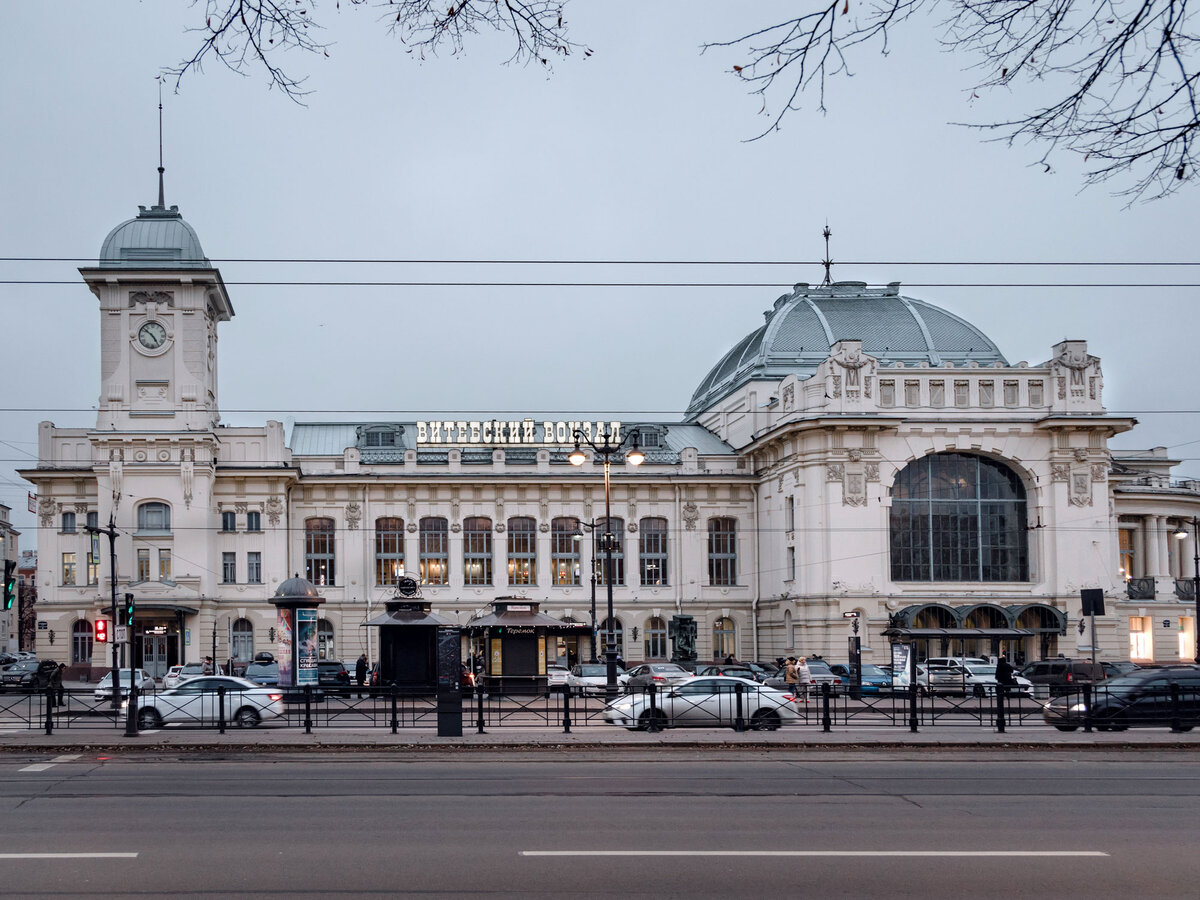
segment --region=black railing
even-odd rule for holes
[[[1152,577],[1143,577],[1139,578],[1131,578],[1127,580],[1127,595],[1130,600],[1151,600],[1155,598],[1155,579]]]
[[[1194,601],[1195,597],[1195,589],[1196,587],[1194,578],[1182,578],[1174,580],[1174,589],[1176,597],[1183,601],[1190,602]]]

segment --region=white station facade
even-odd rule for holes
[[[843,661],[856,622],[866,661],[888,662],[892,641],[912,641],[921,656],[1006,653],[1018,660],[1092,654],[1091,631],[1081,627],[1080,590],[1102,588],[1107,609],[1095,622],[1099,659],[1171,662],[1195,657],[1195,516],[1200,515],[1200,483],[1172,480],[1173,461],[1162,448],[1139,453],[1113,451],[1109,441],[1137,423],[1105,412],[1101,363],[1081,339],[1047,345],[1045,361],[1011,363],[981,331],[948,311],[903,294],[898,283],[875,289],[856,282],[794,286],[702,379],[682,421],[589,421],[586,415],[325,423],[221,425],[218,398],[218,330],[236,326],[230,294],[190,226],[161,200],[107,235],[97,265],[79,271],[100,305],[101,368],[97,419],[83,428],[40,424],[37,467],[23,471],[38,497],[37,651],[83,677],[112,663],[107,646],[96,641],[98,620],[112,637],[110,547],[85,529],[114,522],[118,595],[134,594],[136,615],[127,635],[135,662],[154,673],[207,655],[243,661],[275,648],[275,589],[296,573],[314,583],[323,598],[318,626],[321,656],[338,659],[375,658],[377,633],[362,624],[381,612],[402,574],[415,578],[435,614],[467,626],[504,597],[580,627],[552,639],[547,656],[573,662],[592,650],[592,558],[598,556],[597,628],[608,631],[601,540],[614,534],[613,596],[617,648],[626,662],[670,658],[669,623],[677,615],[694,617],[699,659],[768,659],[800,653]],[[611,526],[606,528],[601,460],[569,464],[576,428],[591,437],[611,428],[636,437],[646,461],[635,469],[620,454],[612,459]]]

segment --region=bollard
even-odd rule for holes
[[[831,688],[830,683],[826,682],[821,684],[822,706],[822,728],[823,732],[827,733],[831,731],[830,701]]]
[[[917,733],[918,729],[918,685],[914,682],[909,685],[909,729],[911,733]]]
[[[740,682],[735,683],[736,705],[736,713],[734,723],[734,728],[735,732],[745,732],[745,726],[743,698],[744,685]]]
[[[311,734],[312,724],[312,685],[304,685],[305,729],[305,734]]]
[[[130,692],[127,704],[126,715],[126,727],[124,736],[129,737],[137,737],[139,733],[137,720],[138,710],[138,699],[139,693],[138,688],[131,676],[131,683]]]
[[[477,707],[477,734],[484,734],[484,692],[481,678],[477,683],[476,687]]]
[[[658,720],[657,711],[657,687],[653,682],[649,686],[649,701],[650,721],[654,722]]]
[[[390,687],[391,733],[398,734],[398,687],[395,681],[391,681]]]
[[[999,733],[1005,733],[1006,726],[1005,709],[1005,698],[1007,690],[1007,685],[997,684],[995,692],[996,704],[996,728]]]
[[[1084,719],[1084,730],[1087,734],[1093,731],[1092,708],[1092,685],[1086,683],[1083,687]]]
[[[45,734],[50,736],[53,732],[53,708],[56,701],[56,694],[53,686],[47,685],[45,696]]]
[[[1170,686],[1171,718],[1171,731],[1174,733],[1182,733],[1185,729],[1182,722],[1180,698],[1180,688],[1179,684],[1172,682]]]
[[[217,690],[218,700],[218,726],[220,734],[226,734],[226,707],[225,703],[226,697],[226,689],[224,685],[220,685]]]
[[[567,734],[571,733],[570,702],[569,695],[570,697],[569,687],[565,684],[561,687],[563,702],[563,731]]]

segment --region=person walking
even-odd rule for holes
[[[368,667],[367,655],[362,653],[356,663],[355,674],[357,683],[360,689],[358,695],[360,699],[363,695],[361,690],[365,683]]]
[[[52,676],[52,685],[54,685],[56,690],[56,698],[58,706],[65,706],[65,693],[64,678],[66,666],[64,663],[59,663],[56,670]]]
[[[803,697],[806,704],[808,701],[808,693],[813,682],[813,680],[810,670],[804,657],[801,656],[793,659],[796,671],[798,689]]]
[[[215,671],[213,661],[211,657],[205,656],[202,662],[201,675],[214,675]]]
[[[1017,685],[1015,671],[1008,661],[1005,655],[1001,655],[996,665],[995,674],[997,685],[1004,689]]]

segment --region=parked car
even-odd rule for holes
[[[930,676],[934,693],[969,695],[979,697],[994,695],[997,687],[996,666],[992,664],[975,664],[969,663],[965,665],[953,665],[933,670]],[[1010,687],[1010,693],[1031,696],[1033,687],[1029,680],[1019,675],[1014,675],[1015,684]]]
[[[1161,667],[1141,669],[1114,677],[1095,687],[1092,696],[1092,718],[1098,730],[1121,731],[1133,726],[1172,726],[1178,718],[1181,731],[1189,731],[1200,722],[1200,665],[1170,665]],[[1061,731],[1075,731],[1085,722],[1084,699],[1080,691],[1051,700],[1043,709],[1043,719]],[[1172,686],[1177,688],[1178,706],[1172,696]]]
[[[607,686],[607,670],[606,663],[585,663],[572,666],[567,682],[573,694],[604,694]],[[624,669],[617,666],[618,686],[623,684]]]
[[[256,726],[266,719],[284,715],[283,693],[277,688],[264,687],[245,679],[228,676],[204,676],[189,680],[174,688],[146,696],[139,704],[137,717],[138,727],[144,729],[156,728],[170,722],[184,722],[200,725],[213,725],[219,720],[219,688],[225,687],[225,719],[241,727]]]
[[[1048,685],[1051,695],[1055,695],[1069,692],[1085,684],[1094,684],[1105,680],[1105,674],[1102,666],[1085,659],[1058,658],[1030,663],[1020,670],[1020,675],[1036,685]]]
[[[1141,668],[1138,664],[1128,661],[1104,661],[1099,663],[1104,671],[1106,678],[1110,678],[1139,670]]]
[[[828,663],[822,659],[811,658],[805,660],[813,683],[820,690],[820,685],[828,683],[835,693],[842,682],[841,677],[833,673]]]
[[[566,686],[570,671],[566,666],[555,664],[547,664],[547,674],[548,686],[552,689],[560,688]],[[474,684],[473,676],[469,671],[464,668],[464,675],[471,678],[471,686]]]
[[[698,666],[695,672],[696,676],[726,676],[750,679],[761,683],[765,682],[765,676],[745,664],[739,663],[737,664],[712,664]]]
[[[604,715],[607,722],[635,730],[658,731],[665,727],[718,727],[734,725],[737,711],[737,687],[742,687],[742,713],[746,727],[758,730],[772,730],[799,719],[794,696],[747,679],[719,676],[690,678],[654,696],[655,706],[650,708],[651,695],[647,693],[633,693],[610,702],[606,707]]]
[[[112,701],[113,672],[109,671],[98,682],[94,691],[94,698],[96,702]],[[156,686],[154,680],[144,669],[136,669],[134,681],[140,693],[152,692]],[[118,669],[119,681],[119,695],[122,700],[126,700],[129,694],[130,672],[128,668]]]
[[[892,675],[874,664],[861,664],[861,693],[868,694],[877,694],[888,693],[892,692]],[[844,693],[849,691],[855,684],[855,668],[848,664],[834,664],[829,666],[831,672],[841,679],[840,692]]]
[[[163,680],[163,688],[170,688],[177,687],[180,683],[195,677],[200,677],[203,673],[202,663],[194,662],[170,667]]]
[[[322,687],[328,689],[331,694],[339,693],[348,695],[351,682],[350,673],[342,662],[334,660],[319,660],[318,665],[318,684]],[[278,679],[276,664],[276,682]]]
[[[277,685],[279,681],[278,662],[264,662],[256,660],[247,665],[243,679],[259,685]]]
[[[678,664],[670,663],[648,663],[636,666],[628,671],[624,684],[629,689],[641,689],[653,684],[660,687],[680,684],[692,678],[692,674]]]
[[[36,659],[24,659],[11,663],[0,670],[0,686],[5,690],[32,691],[43,689],[49,684],[49,668],[44,668],[39,671],[40,662]]]

